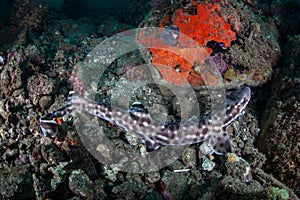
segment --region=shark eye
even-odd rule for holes
[[[130,108],[129,111],[131,113],[139,112],[148,114],[148,111],[142,103],[138,102],[134,102]]]

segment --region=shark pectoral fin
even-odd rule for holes
[[[228,152],[231,152],[231,148],[230,139],[227,133],[226,132],[222,132],[222,133],[211,136],[209,140],[209,143],[213,149],[216,154],[222,155]]]
[[[142,136],[144,137],[140,136],[141,141],[144,145],[145,144],[146,147],[148,151],[152,151],[157,150],[162,146],[159,143],[152,139],[148,137]]]
[[[154,151],[158,150],[161,146],[162,145],[156,144],[152,145],[146,145],[147,150],[150,151]]]

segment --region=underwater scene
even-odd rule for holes
[[[300,195],[300,0],[116,0],[112,1],[98,0],[0,0],[0,200],[53,199],[92,199],[191,200],[298,200]]]

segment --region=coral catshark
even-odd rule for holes
[[[219,104],[209,113],[203,117],[196,120],[179,123],[159,123],[152,118],[145,107],[141,103],[137,102],[134,103],[129,110],[125,110],[102,103],[96,102],[71,91],[68,99],[67,106],[46,115],[40,119],[40,123],[41,129],[44,134],[49,134],[54,135],[58,130],[58,124],[54,119],[70,113],[75,110],[83,110],[92,115],[96,116],[113,123],[123,128],[128,131],[135,131],[148,148],[156,149],[162,145],[184,145],[197,143],[208,139],[216,154],[222,154],[231,151],[231,147],[229,137],[227,132],[227,128],[241,113],[249,102],[251,95],[251,91],[249,87],[245,87],[232,92],[226,99],[226,100]]]

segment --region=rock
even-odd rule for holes
[[[49,107],[53,104],[53,98],[50,96],[42,96],[39,100],[39,106],[43,109],[45,109]]]
[[[93,192],[94,185],[93,183],[87,175],[81,170],[76,170],[72,171],[70,176],[69,177],[69,187],[73,193],[77,195],[79,197],[86,199],[94,199],[94,190]]]
[[[47,162],[49,164],[59,164],[57,163],[61,162],[65,160],[65,158],[64,154],[55,144],[51,143],[47,145],[42,145],[41,148],[41,153],[43,157]]]
[[[188,179],[186,173],[176,173],[171,171],[167,171],[167,170],[163,172],[161,181],[162,180],[165,184],[165,191],[163,191],[169,195],[166,196],[170,196],[174,199],[187,199],[188,197]]]
[[[271,92],[270,98],[265,106],[263,116],[261,120],[262,130],[258,142],[258,146],[261,151],[265,153],[267,157],[267,161],[264,167],[266,171],[274,175],[278,179],[294,190],[297,195],[300,195],[300,161],[300,150],[299,146],[300,140],[300,92],[300,78],[299,80],[300,68],[299,64],[300,62],[300,36],[296,36],[289,39],[285,47],[287,54],[281,66],[283,66],[273,82],[273,87],[266,92]]]
[[[159,172],[149,172],[151,173],[147,173],[146,176],[146,180],[150,182],[151,183],[157,182],[161,177]]]
[[[128,182],[126,182],[116,186],[112,189],[112,193],[116,195],[117,198],[122,199],[136,199],[136,193],[138,193],[138,188],[135,184]]]
[[[31,174],[29,171],[30,166],[27,164],[22,164],[20,161],[16,160],[15,162],[11,164],[6,164],[8,163],[1,162],[0,167],[0,194],[2,198],[7,199],[30,199],[34,198],[33,188],[33,184],[31,178]]]

